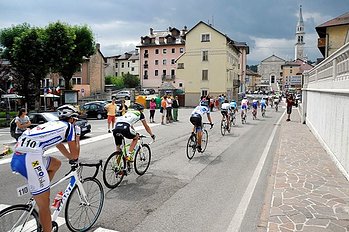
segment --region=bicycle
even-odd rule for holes
[[[246,124],[247,122],[246,115],[247,117],[245,110],[242,110],[241,116],[242,122],[242,124]]]
[[[237,125],[236,124],[236,115],[235,110],[231,110],[233,111],[230,113],[231,122],[230,120],[230,127]]]
[[[257,118],[257,109],[254,108],[252,111],[253,119],[254,120],[258,119]]]
[[[262,110],[261,108],[262,113],[262,117],[266,117],[265,116],[266,109],[264,108],[267,108],[262,106]]]
[[[65,222],[70,231],[87,231],[95,224],[101,212],[104,201],[104,193],[102,185],[96,177],[100,166],[102,166],[102,161],[100,160],[97,164],[75,163],[69,162],[71,165],[71,171],[59,180],[49,186],[52,188],[65,181],[70,180],[68,185],[65,190],[59,205],[53,212],[52,217],[52,225],[53,231],[58,231],[58,225],[56,221],[60,212],[65,204]],[[11,206],[0,211],[0,230],[3,231],[17,232],[22,231],[34,231],[41,232],[42,229],[40,223],[38,213],[35,208],[36,204],[34,198],[32,198],[25,204],[19,204]],[[81,175],[83,166],[92,167],[96,168],[94,175],[83,179]],[[23,196],[29,193],[29,190],[27,185],[17,188],[17,192],[18,196]]]
[[[223,114],[223,116],[221,122],[221,133],[224,137],[226,131],[228,131],[230,134],[230,128],[229,126],[230,122],[228,122],[227,115],[228,114]]]
[[[104,166],[103,173],[103,182],[108,188],[113,189],[117,187],[122,181],[125,175],[131,172],[131,161],[126,160],[127,148],[125,141],[125,137],[120,134],[116,134],[122,137],[121,151],[115,151],[108,157]],[[148,169],[150,164],[151,158],[151,152],[150,145],[155,141],[153,140],[147,144],[143,142],[143,138],[148,138],[148,136],[143,135],[139,135],[138,141],[136,146],[134,150],[135,153],[133,163],[135,172],[140,176],[144,174]]]
[[[195,154],[198,149],[197,134],[196,128],[194,128],[194,131],[190,136],[187,143],[186,153],[187,155],[187,157],[190,161],[194,156]],[[211,125],[210,129],[212,129],[213,125],[214,124],[208,123],[203,123],[202,133],[201,144],[201,151],[197,151],[203,153],[206,149],[208,141],[208,133],[206,129],[205,130],[205,125]]]

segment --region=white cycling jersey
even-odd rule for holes
[[[43,154],[45,150],[58,144],[62,142],[66,139],[68,141],[75,141],[75,126],[68,122],[64,121],[51,121],[46,123],[39,125],[35,127],[30,130],[26,130],[19,138],[14,148],[15,152],[26,153],[39,153]]]
[[[230,109],[230,104],[228,103],[223,103],[221,107],[221,110],[225,110],[226,111]]]
[[[193,110],[191,115],[196,114],[198,114],[202,116],[202,115],[206,113],[207,114],[211,113],[210,112],[209,108],[208,107],[199,105],[200,106],[198,106]]]
[[[125,122],[131,125],[132,126],[136,123],[141,120],[144,120],[145,118],[144,114],[137,110],[129,110],[122,116],[117,118],[116,123],[117,124],[123,122]]]

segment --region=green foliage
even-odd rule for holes
[[[115,87],[116,86],[117,89],[121,89],[125,87],[124,81],[123,77],[115,77],[112,79],[112,83]]]
[[[126,88],[135,88],[139,86],[140,84],[140,79],[136,76],[129,73],[128,73],[123,76],[123,80]]]
[[[21,36],[21,34],[31,29],[30,25],[26,23],[24,23],[19,25],[18,25],[7,28],[0,30],[0,45],[2,45],[4,47],[1,58],[5,58],[6,59],[11,60],[11,58],[10,54],[16,38]]]

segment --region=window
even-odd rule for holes
[[[208,90],[206,89],[202,89],[201,92],[201,96],[207,96],[208,94]]]
[[[115,72],[115,76],[118,76],[118,72]]]
[[[180,69],[184,69],[184,63],[178,63],[178,64],[177,68]]]
[[[144,79],[148,79],[148,71],[146,69],[144,72]]]
[[[181,82],[179,82],[179,87],[183,87],[183,83]]]
[[[172,48],[172,53],[175,53],[175,48]]]
[[[144,58],[148,58],[149,57],[148,50],[145,50],[144,53]]]
[[[131,69],[132,72],[136,70],[135,69],[133,66]]]
[[[207,81],[208,79],[208,70],[202,70],[202,79],[203,81]]]
[[[166,54],[167,53],[167,49],[163,49],[163,54]]]
[[[166,65],[167,61],[166,59],[163,59],[163,65]]]
[[[59,78],[59,86],[65,86],[65,82],[64,78]]]
[[[155,70],[155,76],[158,76],[158,70]]]
[[[290,68],[290,75],[292,72],[292,68]]]
[[[155,49],[155,54],[159,54],[159,49]]]
[[[124,62],[121,63],[121,68],[124,68]]]
[[[180,53],[184,53],[184,48],[180,48]]]
[[[210,40],[210,34],[202,34],[201,37],[201,42],[209,42]]]
[[[128,62],[127,65],[128,69],[130,66],[130,62]]]
[[[208,51],[202,51],[202,61],[208,61]]]
[[[49,78],[45,78],[44,83],[44,87],[49,87],[50,85],[50,79]]]
[[[118,68],[118,63],[115,63],[115,67]]]
[[[155,60],[155,65],[158,65],[159,64],[159,60]]]
[[[124,72],[121,72],[121,76],[124,76]]]
[[[171,64],[175,64],[175,59],[171,59]]]
[[[72,77],[71,81],[72,79],[72,84],[75,85],[80,85],[81,83],[81,77]]]

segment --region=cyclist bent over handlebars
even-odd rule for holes
[[[205,99],[203,99],[197,107],[193,110],[190,118],[190,122],[194,125],[193,132],[193,134],[195,129],[197,133],[197,135],[198,151],[201,152],[202,127],[203,127],[202,119],[202,115],[207,114],[208,121],[210,122],[212,129],[213,124],[210,115],[210,111],[208,105],[208,101]]]

